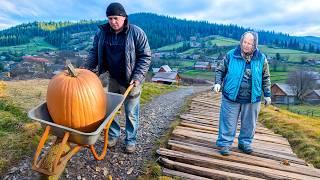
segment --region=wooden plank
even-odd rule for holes
[[[177,129],[175,129],[172,134],[175,135],[183,137],[194,138],[214,142],[218,139],[217,138],[215,135],[206,133],[196,132],[191,132],[187,130]],[[292,150],[290,146],[286,145],[272,143],[264,141],[256,140],[255,140],[252,146],[255,147],[271,147],[274,149],[278,149],[279,151],[283,151],[292,153]],[[236,143],[238,143],[238,139],[236,137],[234,141]]]
[[[173,177],[175,176],[179,177],[183,179],[190,180],[210,180],[210,179],[203,177],[190,174],[182,172],[169,169],[165,168],[164,167],[162,171],[164,175]]]
[[[252,178],[281,179],[320,179],[320,171],[316,169],[305,166],[305,162],[297,158],[286,139],[257,123],[257,126],[254,143],[253,144],[254,152],[250,155],[240,152],[237,148],[237,138],[231,149],[232,151],[231,156],[221,156],[218,152],[218,148],[215,144],[217,137],[220,112],[221,98],[221,94],[218,95],[210,92],[206,92],[198,95],[193,98],[188,111],[181,115],[181,123],[173,132],[168,144],[173,150],[163,149],[158,150],[161,155],[170,158],[161,157],[161,161],[167,163],[166,167],[172,167],[173,170],[165,169],[172,173],[174,173],[181,177],[192,179],[200,179],[205,173],[204,178],[235,178],[239,179],[239,174],[248,175],[245,179]],[[290,166],[285,166],[283,161],[290,162]],[[231,173],[238,172],[233,176],[221,173]],[[173,159],[181,162],[174,162],[169,159]]]
[[[207,120],[211,122],[217,122],[217,125],[219,120],[217,117],[215,117],[204,115],[196,115],[188,113],[185,113],[179,116],[181,117],[179,118],[184,119],[188,119],[199,120],[203,120],[201,121]],[[275,134],[272,131],[264,127],[259,123],[257,123],[257,129],[260,129],[262,132],[262,130],[267,132]],[[239,126],[240,125],[240,121],[238,121]]]
[[[183,136],[175,134],[173,134],[171,138],[173,140],[177,140],[183,142],[198,142],[206,144],[211,144],[213,147],[215,144],[216,140],[217,139],[213,137],[213,140],[210,140],[203,138],[188,136],[185,135]],[[272,152],[276,154],[295,157],[297,156],[291,151],[290,152],[284,151],[280,149],[274,147],[266,146],[259,146],[254,143],[253,146],[255,152],[255,149],[260,149],[265,151]],[[237,143],[233,143],[232,147],[237,147]]]
[[[217,106],[218,104],[213,101],[208,101],[197,99],[192,99],[192,102],[200,104],[205,104],[209,106]]]
[[[218,120],[215,120],[211,119],[213,120],[208,120],[196,118],[188,117],[184,116],[180,116],[180,119],[188,120],[196,122],[206,123],[210,123],[216,126],[218,125]]]
[[[186,123],[200,125],[213,128],[214,129],[216,129],[213,131],[218,131],[219,127],[218,128],[218,123],[211,121],[206,121],[193,119],[189,118],[190,119],[180,118],[182,119],[182,123]],[[284,138],[281,135],[277,134],[274,133],[270,131],[266,131],[263,129],[259,127],[257,127],[255,132],[260,134],[264,134],[268,136],[275,137],[279,137]],[[238,132],[240,130],[240,126],[238,123],[237,128]]]
[[[319,178],[320,174],[317,174],[317,176],[310,176],[309,172],[301,171],[295,173],[267,168],[258,166],[243,164],[235,162],[226,161],[218,159],[211,158],[182,152],[161,148],[157,152],[159,155],[164,156],[170,159],[174,159],[176,161],[189,164],[217,170],[224,170],[230,172],[236,172],[240,174],[248,175],[260,178],[269,179],[284,179],[288,178],[297,179],[306,179]]]
[[[196,114],[188,112],[183,114],[182,113],[179,117],[182,119],[191,120],[197,121],[197,120],[206,122],[206,121],[210,122],[214,122],[217,126],[219,122],[219,118],[215,116],[203,116],[203,115],[199,113]],[[257,128],[261,130],[264,130],[266,132],[275,134],[274,132],[269,129],[265,128],[262,124],[258,122],[257,124]],[[241,123],[241,121],[239,120],[237,122],[239,126]]]
[[[201,129],[210,131],[214,132],[218,132],[218,128],[216,126],[216,128],[209,126],[205,125],[201,125],[193,123],[190,123],[183,121],[179,124],[182,126],[198,129]],[[272,134],[267,133],[263,133],[256,131],[256,133],[259,133],[265,135],[269,137],[275,137],[282,138],[287,141],[287,139],[283,138],[281,135],[272,133]]]
[[[278,137],[269,137],[259,133],[256,133],[254,139],[254,145],[258,146],[261,145],[261,146],[265,145],[269,146],[273,148],[279,148],[283,150],[283,148],[285,148],[289,151],[287,152],[292,152],[289,142],[285,141],[287,140],[277,139]],[[176,129],[180,131],[184,131],[179,135],[185,135],[182,133],[188,133],[189,130],[192,133],[196,133],[195,137],[199,136],[202,137],[213,137],[215,141],[217,138],[218,134],[217,130],[209,131],[196,129],[188,127],[179,126],[178,125]],[[237,137],[239,136],[239,131],[237,131],[235,139],[235,142],[239,142],[238,141]],[[184,123],[185,123],[185,121],[181,122]]]
[[[218,106],[210,106],[202,105],[194,103],[191,103],[189,107],[191,108],[189,109],[197,110],[201,110],[205,112],[205,111],[214,112],[218,112],[220,111],[220,107]]]
[[[265,142],[269,142],[277,144],[285,145],[290,146],[289,142],[285,139],[280,137],[272,137],[264,135],[262,135],[258,133],[256,133],[254,137],[254,140],[265,141]],[[177,126],[176,129],[180,129],[192,132],[196,132],[205,133],[217,136],[218,134],[219,133],[215,130],[211,131],[213,130],[198,129],[189,127],[180,126]],[[237,138],[239,135],[239,133],[237,133],[236,136]]]
[[[186,112],[188,113],[181,114],[180,117],[187,118],[192,118],[206,120],[212,120],[213,118],[218,119],[219,116],[214,116],[204,115],[206,114],[202,115],[196,115]]]
[[[190,110],[194,110],[206,112],[206,111],[208,112],[212,112],[214,109],[214,107],[203,106],[192,104],[190,104]],[[220,109],[217,107],[215,107],[215,112],[219,112]]]
[[[194,115],[195,116],[199,115],[203,115],[205,114],[210,117],[215,119],[219,119],[220,113],[218,112],[208,112],[194,111],[188,111],[184,114]]]
[[[281,137],[271,137],[264,134],[256,133],[254,137],[254,140],[268,142],[278,144],[290,146],[289,142],[285,139]],[[218,134],[217,129],[211,130],[198,129],[190,127],[187,127],[185,126],[180,125],[175,128],[177,129],[182,129],[187,131],[196,132],[211,134],[211,135],[218,136]],[[238,131],[236,134],[236,137],[240,136],[239,135]]]
[[[195,145],[191,145],[187,146],[183,145],[170,143],[171,149],[174,150],[186,153],[189,153],[197,155],[203,156],[230,161],[240,163],[257,166],[262,167],[279,170],[289,172],[295,173],[301,171],[303,171],[311,176],[319,177],[319,170],[305,166],[304,166],[297,164],[291,163],[290,166],[286,166],[277,161],[269,159],[257,157],[245,154],[244,153],[232,152],[230,156],[221,156],[218,151],[218,150],[212,148],[200,147]]]
[[[293,154],[289,154],[281,153],[281,154],[277,152],[271,150],[255,148],[253,153],[250,154],[250,155],[264,158],[276,160],[280,162],[288,162],[302,165],[306,165],[305,161],[302,160],[298,158]],[[203,147],[201,146],[210,148],[219,149],[214,143],[206,143],[197,141],[189,140],[182,141],[180,140],[175,140],[171,139],[167,142],[171,143],[184,145],[189,146],[190,144],[192,145],[196,145],[201,147]],[[234,144],[231,148],[232,151],[237,152],[242,152],[236,147],[238,146]]]
[[[218,120],[205,120],[189,117],[184,116],[180,116],[180,119],[189,121],[197,123],[197,124],[201,123],[205,125],[206,124],[211,124],[213,128],[214,127],[218,129]],[[258,126],[256,129],[256,133],[268,134],[271,135],[279,136],[281,135],[276,135],[271,131],[261,127],[262,126]],[[238,122],[237,127],[238,125],[237,129],[241,128],[239,123],[241,122]]]
[[[199,103],[193,102],[192,103],[191,101],[190,108],[195,109],[202,109],[206,110],[219,109],[220,104],[219,106],[217,105],[211,105]]]
[[[198,176],[202,176],[207,178],[218,179],[225,179],[229,178],[236,179],[242,179],[257,180],[262,178],[260,178],[252,177],[239,174],[226,172],[197,166],[187,164],[173,161],[162,157],[160,157],[160,162],[167,168],[173,169],[178,171],[190,173]]]

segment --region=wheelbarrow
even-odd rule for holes
[[[57,178],[61,175],[65,168],[67,163],[82,147],[89,148],[93,155],[96,160],[100,160],[104,159],[107,151],[108,139],[108,131],[110,126],[122,105],[125,99],[133,87],[133,85],[130,85],[124,94],[118,94],[114,93],[106,92],[106,97],[108,101],[107,106],[107,112],[104,120],[98,128],[93,132],[87,133],[83,132],[64,126],[54,123],[48,111],[46,102],[39,105],[28,112],[28,116],[32,119],[37,121],[41,123],[42,127],[45,127],[45,130],[41,138],[34,156],[32,167],[32,170],[39,172],[46,177],[52,177]],[[42,159],[38,160],[49,134],[51,134],[57,137],[56,141],[51,146],[47,153],[42,156]],[[104,145],[102,151],[99,156],[94,146],[100,135],[103,130],[104,132]],[[43,164],[49,164],[50,167],[44,167]],[[74,143],[72,147],[70,143]]]

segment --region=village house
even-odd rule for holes
[[[152,68],[153,72],[155,74],[152,78],[152,82],[154,82],[166,84],[170,84],[175,83],[179,84],[179,82],[181,79],[179,75],[178,74],[178,69],[176,68],[172,69],[167,65],[163,65],[159,68]]]
[[[164,65],[160,67],[158,72],[172,72],[172,70],[168,65]]]
[[[179,77],[178,72],[159,72],[155,74],[152,78],[152,82],[167,84],[171,84],[174,83],[179,85],[179,83],[181,80],[180,75]]]
[[[205,62],[197,61],[194,65],[194,69],[197,70],[205,70],[210,71],[211,70],[211,66],[210,62]]]
[[[159,69],[161,68],[152,68],[152,72],[155,73],[159,72]]]
[[[311,104],[320,104],[320,89],[316,90],[313,90],[308,93],[306,93],[306,95],[304,97],[304,102]]]
[[[288,84],[280,83],[276,83],[271,86],[272,102],[276,104],[294,104],[298,102],[297,97],[296,99],[296,94],[293,87]]]
[[[153,73],[164,72],[172,72],[172,69],[167,65],[163,65],[159,68],[152,68]]]

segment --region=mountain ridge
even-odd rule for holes
[[[155,49],[167,45],[183,41],[188,40],[193,36],[199,37],[203,37],[211,35],[217,35],[238,40],[244,32],[252,29],[239,26],[233,24],[227,25],[212,23],[205,21],[197,21],[180,19],[173,17],[148,13],[137,13],[129,15],[129,22],[137,25],[145,31],[149,39],[151,48]],[[44,37],[47,42],[61,49],[68,49],[67,44],[72,38],[72,34],[83,32],[91,32],[92,36],[97,29],[97,25],[107,22],[104,20],[82,20],[75,22],[66,21],[64,22],[35,22],[22,24],[5,30],[0,31],[0,46],[18,45],[28,43],[30,39],[37,36]],[[320,38],[312,36],[301,37],[293,36],[283,33],[276,33],[272,31],[258,31],[260,44],[267,45],[271,45],[282,48],[294,49],[312,52],[318,52],[320,47]]]

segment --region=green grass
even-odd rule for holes
[[[215,36],[215,39],[209,41],[214,45],[215,43],[218,46],[233,46],[233,45],[235,46],[239,44],[239,41],[234,40],[234,39],[222,37],[220,36]]]
[[[320,168],[320,118],[311,118],[303,115],[299,115],[282,109],[280,111],[276,111],[272,106],[267,108],[262,108],[259,118],[259,121],[263,123],[267,127],[271,129],[276,133],[280,134],[288,139],[293,150],[299,157],[305,160],[309,163],[313,164],[313,167]]]
[[[308,59],[320,59],[320,54],[310,53],[302,51],[294,50],[290,49],[272,48],[269,47],[264,45],[260,45],[259,48],[262,52],[269,56],[274,56],[275,58],[276,53],[279,53],[281,57],[289,56],[287,57],[289,58],[288,61],[291,62],[301,62],[301,58],[304,57],[305,57]]]
[[[4,173],[6,169],[17,161],[25,155],[32,153],[34,149],[37,142],[35,139],[38,139],[38,133],[39,125],[31,123],[27,116],[26,112],[21,108],[17,107],[13,105],[9,102],[5,100],[1,99],[0,102],[0,152],[1,150],[0,157],[0,174]]]
[[[213,71],[209,71],[193,70],[189,70],[187,71],[186,71],[180,74],[181,77],[185,77],[199,79],[211,80],[212,82],[214,79],[214,73]]]
[[[161,67],[159,66],[164,65],[166,64],[169,65],[170,68],[177,68],[179,69],[188,67],[192,67],[194,65],[195,61],[196,60],[185,60],[173,58],[168,58],[170,59],[160,59],[154,60],[157,65],[157,67]]]
[[[37,37],[32,39],[31,40],[29,43],[21,45],[14,46],[0,47],[0,53],[5,52],[15,51],[20,53],[27,54],[34,54],[34,53],[46,50],[56,50],[57,48],[51,45],[44,40],[44,38]]]
[[[320,117],[320,105],[313,105],[304,104],[300,105],[291,105],[289,106],[285,105],[281,105],[279,106],[281,109],[288,110],[295,113],[311,116],[318,117]]]
[[[189,67],[194,65],[195,61],[191,60],[187,61],[179,61],[181,62],[179,66],[180,67]]]
[[[165,46],[162,47],[157,49],[157,50],[162,51],[171,51],[175,49],[179,48],[183,46],[183,42],[179,42],[177,43]]]
[[[191,48],[183,52],[182,53],[186,55],[190,55],[194,53],[196,53],[194,52],[198,50],[201,48]]]
[[[156,96],[172,91],[176,90],[178,87],[174,85],[168,85],[156,83],[150,83],[146,82],[145,84],[144,82],[141,98],[141,104],[144,104],[151,100],[154,96]]]
[[[270,75],[271,83],[285,83],[288,77],[287,76],[289,72],[272,72],[271,70]]]

